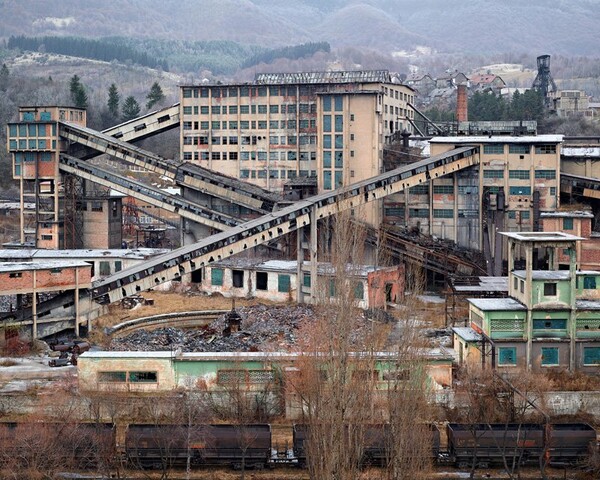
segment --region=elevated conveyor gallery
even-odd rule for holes
[[[287,234],[320,219],[325,218],[345,210],[356,208],[369,202],[394,194],[421,183],[479,164],[478,147],[462,147],[445,153],[377,176],[337,190],[315,196],[275,212],[214,235],[192,245],[186,246],[150,260],[141,267],[130,268],[93,284],[92,291],[92,298],[101,303],[112,303],[165,282],[175,280],[214,261],[218,261]]]
[[[192,164],[175,162],[105,134],[86,127],[59,121],[60,135],[67,140],[90,148],[100,153],[107,154],[170,179],[182,187],[193,189],[212,196],[226,199],[230,202],[237,204],[259,213],[267,213],[271,211],[279,197],[258,187],[232,177],[226,176]],[[78,153],[77,157],[82,158]]]
[[[178,128],[180,124],[179,119],[179,102],[169,107],[156,111],[150,112],[142,116],[107,129],[103,130],[102,133],[108,135],[125,142],[139,141],[143,139],[171,129]]]
[[[580,196],[590,198],[600,199],[600,179],[596,178],[580,176],[561,172],[561,192],[569,195]]]
[[[60,170],[72,174],[106,187],[114,189],[122,193],[141,200],[152,205],[177,214],[185,218],[221,231],[239,224],[239,220],[229,216],[209,209],[188,201],[178,195],[169,194],[161,190],[121,176],[65,154],[61,154],[60,159]]]
[[[410,165],[399,168],[349,186],[300,201],[279,211],[271,213],[211,236],[197,243],[174,250],[167,254],[152,259],[139,266],[127,269],[97,282],[93,283],[91,291],[83,292],[79,299],[81,312],[87,307],[91,312],[93,300],[102,304],[108,304],[172,280],[179,280],[184,275],[201,268],[211,262],[220,260],[265,243],[317,221],[345,210],[359,207],[369,202],[403,191],[408,188],[478,164],[479,160],[479,147],[462,147]],[[73,296],[65,293],[37,306],[38,318],[65,317],[65,312],[74,304]]]

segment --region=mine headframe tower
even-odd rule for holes
[[[550,55],[537,56],[538,73],[533,83],[532,88],[540,92],[544,98],[545,104],[548,108],[552,107],[552,94],[556,92],[557,88],[550,72]]]

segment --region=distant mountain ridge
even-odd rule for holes
[[[328,41],[333,47],[345,46],[368,47],[386,53],[422,46],[429,46],[439,51],[468,53],[527,52],[574,55],[596,55],[600,44],[600,6],[598,0],[527,0],[419,0],[294,0],[133,0],[62,0],[58,2],[43,0],[0,0],[0,36],[21,35],[37,35],[122,36],[179,40],[226,40],[272,47],[308,42]]]

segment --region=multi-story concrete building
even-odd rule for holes
[[[386,221],[419,229],[423,233],[455,241],[461,246],[481,250],[484,246],[484,229],[480,226],[495,224],[500,230],[513,231],[532,231],[541,211],[555,211],[559,203],[560,150],[562,135],[540,135],[536,136],[485,136],[433,137],[430,142],[430,152],[432,156],[461,146],[476,145],[480,147],[480,165],[412,188],[400,195],[391,196],[386,200],[384,212]]]
[[[281,190],[286,182],[297,177],[318,177],[318,191],[327,191],[371,177],[383,171],[383,147],[387,139],[398,130],[411,130],[409,119],[413,119],[414,90],[407,86],[395,83],[388,71],[338,71],[330,72],[275,74],[258,74],[253,83],[220,85],[181,86],[181,158],[272,190]],[[374,207],[370,215],[378,219],[378,209]]]
[[[576,243],[584,239],[577,236],[560,232],[522,232],[518,233],[504,233],[508,240],[509,248],[508,298],[487,298],[469,299],[469,327],[459,327],[454,329],[455,348],[458,352],[459,362],[475,361],[509,370],[518,367],[542,371],[548,368],[565,368],[597,373],[600,362],[600,272],[576,270]],[[569,270],[559,270],[560,255],[569,255]],[[525,269],[521,268],[516,260],[524,258]]]
[[[19,107],[19,122],[8,123],[8,150],[13,156],[13,177],[20,182],[21,191],[20,244],[28,243],[40,248],[68,248],[70,235],[69,226],[65,229],[64,208],[64,192],[60,192],[59,154],[66,149],[66,143],[60,139],[57,121],[66,121],[83,126],[86,126],[86,110],[73,107],[50,106],[46,107]],[[33,211],[23,208],[26,203],[34,203],[36,207]]]

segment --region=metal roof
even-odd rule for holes
[[[470,327],[453,327],[452,329],[454,333],[456,333],[459,337],[468,342],[477,342],[482,340],[482,335],[472,328]]]
[[[517,241],[526,242],[571,242],[580,240],[584,240],[584,238],[570,234],[559,232],[500,232],[500,234]]]
[[[39,270],[60,269],[82,267],[92,268],[90,264],[84,261],[68,260],[64,260],[62,261],[29,262],[0,262],[0,273],[17,272]]]
[[[465,136],[433,137],[430,141],[434,143],[471,144],[484,143],[499,143],[503,144],[516,143],[541,144],[542,143],[560,143],[563,139],[563,135],[543,135],[513,136]]]
[[[255,75],[255,84],[274,84],[312,84],[335,83],[391,83],[392,79],[388,70],[361,70],[357,71],[338,71],[316,72],[276,73],[261,73]]]
[[[467,301],[482,311],[502,311],[504,310],[521,311],[527,310],[525,306],[513,298],[469,298]]]

